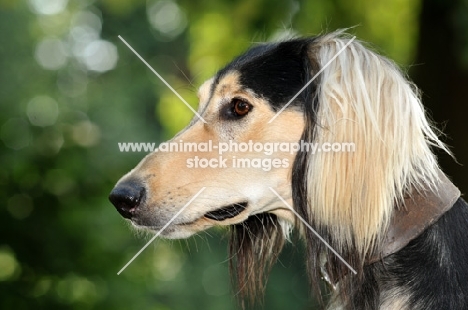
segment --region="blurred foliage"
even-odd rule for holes
[[[350,31],[382,53],[403,65],[413,64],[418,46],[420,0],[371,1],[319,0],[254,1],[124,0],[115,1],[69,0],[0,0],[0,159],[0,309],[236,309],[236,302],[228,279],[225,231],[213,230],[185,241],[158,241],[143,253],[119,277],[115,274],[149,239],[134,235],[107,200],[107,196],[116,181],[142,158],[144,153],[119,153],[117,142],[162,142],[188,124],[192,114],[118,38],[119,34],[192,105],[197,107],[196,88],[232,58],[256,42],[283,38],[299,34],[308,35],[355,26]],[[266,309],[314,309],[314,302],[309,298],[300,242],[287,247],[271,276],[264,305]],[[460,68],[467,68],[468,51],[466,37],[468,26],[466,14],[457,13],[453,16],[460,44],[457,48]],[[458,1],[453,7],[467,9],[466,2]]]

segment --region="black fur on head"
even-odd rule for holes
[[[307,82],[311,78],[310,73],[310,61],[308,55],[308,50],[310,45],[314,40],[310,38],[306,38],[274,43],[262,44],[254,47],[235,59],[217,74],[215,85],[221,79],[223,75],[231,71],[236,71],[240,73],[240,83],[245,87],[251,90],[256,94],[268,100],[273,110],[276,111],[282,108]],[[297,106],[302,107],[305,102],[307,91],[304,91],[290,106]]]

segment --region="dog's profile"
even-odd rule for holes
[[[234,258],[231,263],[240,296],[254,299],[263,293],[266,276],[292,229],[297,227],[307,246],[307,262],[312,288],[320,296],[320,283],[324,277],[331,285],[332,296],[327,306],[331,309],[468,309],[468,205],[460,196],[460,192],[439,169],[433,148],[451,153],[439,139],[439,133],[428,120],[416,88],[393,63],[340,32],[325,35],[257,45],[238,57],[200,87],[198,113],[187,127],[169,142],[209,143],[295,143],[299,141],[324,145],[328,143],[355,143],[354,152],[312,152],[305,150],[281,153],[281,164],[267,170],[252,166],[196,167],[188,168],[187,163],[195,157],[217,159],[220,150],[175,152],[154,152],[149,154],[131,171],[120,179],[109,198],[122,216],[138,227],[159,231],[185,206],[187,207],[160,233],[164,238],[185,238],[216,225],[231,225],[230,252]],[[271,159],[275,156],[250,150],[243,152],[231,149],[222,154],[229,162],[239,157]],[[287,203],[354,269],[354,273],[288,208]],[[186,205],[201,188],[205,188],[198,197]],[[285,200],[280,200],[271,189]]]

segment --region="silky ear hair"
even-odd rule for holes
[[[322,72],[315,97],[318,102],[314,124],[307,124],[309,130],[313,125],[313,139],[320,147],[327,143],[354,143],[354,149],[308,154],[306,160],[307,170],[304,176],[305,188],[307,192],[308,218],[314,223],[327,231],[338,251],[342,253],[350,249],[357,252],[362,264],[365,256],[374,251],[387,228],[395,206],[410,191],[434,186],[438,178],[438,164],[430,146],[438,147],[450,154],[427,119],[416,88],[392,62],[364,47],[361,43],[354,41],[341,52]],[[339,31],[317,38],[310,50],[310,57],[322,68],[351,40]]]

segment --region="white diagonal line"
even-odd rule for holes
[[[270,123],[285,109],[313,82],[331,63],[332,61],[336,59],[336,57],[344,51],[346,47],[352,43],[356,37],[357,36],[353,36],[346,45],[341,48],[332,58],[313,76],[311,80],[306,83],[290,101],[281,108],[268,122],[269,123]]]
[[[287,206],[299,219],[300,219],[303,224],[315,234],[317,238],[325,244],[342,262],[355,274],[357,274],[357,272],[339,255],[322,237],[306,222],[288,203],[271,187],[268,188]]]
[[[202,116],[193,109],[167,81],[154,69],[130,46],[119,34],[118,38],[136,55],[153,73],[171,90],[188,108],[204,123],[207,123]]]
[[[116,274],[119,275],[143,252],[141,251],[145,250],[149,245],[149,244],[153,242],[164,230],[190,205],[201,193],[203,191],[207,188],[203,187],[200,191],[191,198],[170,220],[153,236],[151,240],[146,243],[140,250],[139,252],[135,254],[131,260]]]

